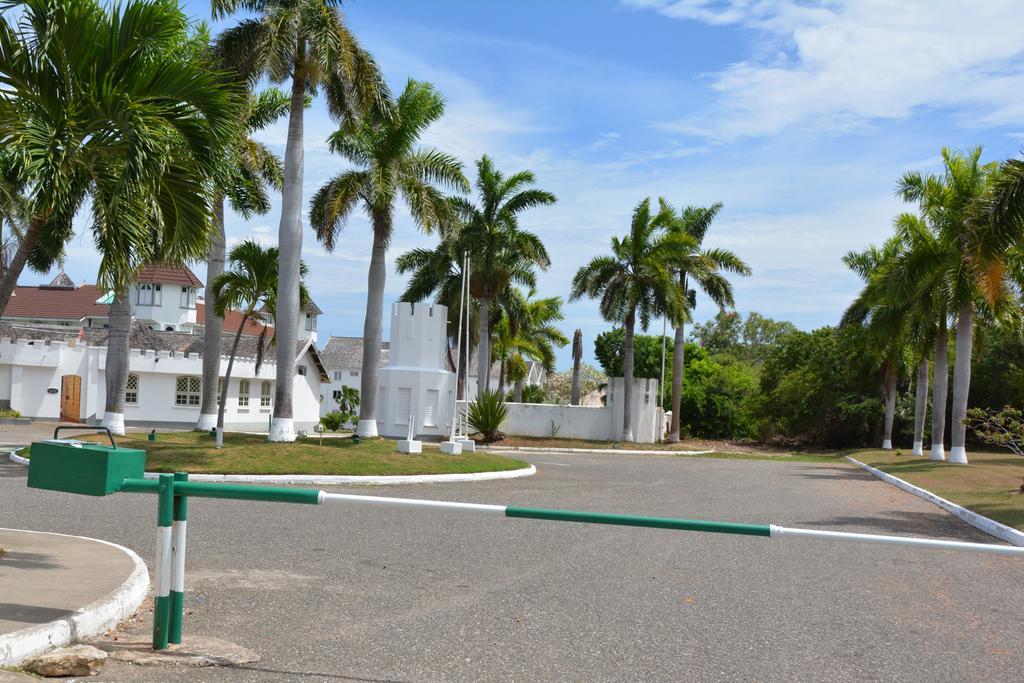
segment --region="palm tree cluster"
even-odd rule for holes
[[[966,424],[974,339],[983,330],[1003,326],[1020,329],[1022,312],[1021,289],[1024,284],[1021,244],[1024,239],[1024,167],[1019,160],[982,164],[980,147],[963,152],[942,149],[943,170],[939,174],[906,173],[897,183],[897,196],[918,206],[917,213],[904,212],[894,220],[894,235],[882,246],[848,254],[843,261],[864,280],[864,287],[843,316],[843,325],[858,335],[859,347],[877,365],[886,403],[883,448],[892,448],[892,427],[898,382],[913,374],[915,387],[914,455],[922,455],[929,388],[931,384],[931,459],[944,460],[948,412],[951,437],[950,462],[967,463]],[[947,406],[950,329],[955,331],[952,403]]]

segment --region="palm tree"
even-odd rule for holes
[[[173,3],[130,0],[108,12],[95,0],[25,0],[16,16],[5,14],[0,23],[0,148],[18,160],[18,183],[33,190],[25,207],[24,236],[0,282],[0,313],[4,310],[25,265],[44,272],[62,256],[66,242],[74,235],[72,220],[87,197],[91,199],[93,230],[103,256],[97,283],[112,291],[125,292],[138,265],[151,259],[152,245],[146,246],[154,214],[185,227],[205,246],[206,217],[209,212],[206,179],[213,175],[223,145],[233,134],[236,120],[234,94],[193,50],[186,17]]]
[[[536,285],[535,268],[545,269],[551,264],[548,254],[538,235],[519,227],[519,215],[530,208],[554,204],[557,200],[552,193],[531,187],[535,181],[534,173],[525,170],[506,176],[494,167],[493,161],[486,154],[477,163],[476,187],[479,194],[479,203],[453,198],[461,223],[458,243],[462,250],[471,254],[470,292],[478,303],[478,394],[489,386],[491,362],[491,323],[497,321],[499,313],[491,306],[502,298],[511,283],[515,283],[533,289]]]
[[[539,362],[546,372],[553,372],[555,363],[555,349],[566,345],[569,339],[553,324],[564,319],[561,297],[534,298],[534,291],[525,296],[518,288],[513,287],[509,290],[518,301],[513,314],[503,315],[495,329],[495,340],[493,357],[500,363],[500,375],[499,390],[503,395],[506,380],[514,382],[514,400],[520,403],[522,399],[523,383],[526,378],[527,360]]]
[[[634,355],[634,332],[638,319],[642,330],[647,328],[651,319],[659,315],[666,315],[675,320],[685,315],[686,305],[682,290],[677,286],[676,273],[696,246],[694,238],[678,231],[669,231],[676,218],[668,205],[662,203],[659,212],[652,215],[649,199],[643,199],[634,210],[628,236],[611,238],[612,255],[596,257],[578,271],[573,280],[570,300],[577,300],[584,296],[600,299],[600,312],[606,320],[623,324],[625,331],[623,363],[624,389],[623,441],[632,441],[631,408]]]
[[[964,154],[944,148],[942,154],[944,168],[941,174],[906,173],[899,181],[897,192],[904,200],[918,202],[924,220],[937,237],[938,252],[936,258],[917,281],[939,287],[948,294],[948,309],[956,313],[956,356],[953,378],[951,462],[966,464],[966,415],[970,383],[974,322],[979,313],[994,320],[1008,320],[1013,314],[1013,298],[1007,259],[1007,244],[1003,230],[993,229],[993,223],[977,219],[976,215],[984,205],[996,164],[980,164],[981,148],[977,147]]]
[[[711,224],[722,208],[720,201],[708,207],[688,206],[682,210],[671,229],[693,238],[695,245],[692,252],[678,270],[677,277],[687,305],[687,315],[696,303],[696,295],[698,290],[704,293],[721,309],[734,306],[733,288],[723,272],[746,276],[751,274],[750,267],[732,251],[724,249],[702,249],[703,241]],[[686,315],[675,326],[675,340],[673,349],[672,400],[672,414],[669,436],[669,442],[678,442],[680,438],[682,386],[684,370],[685,330]]]
[[[884,284],[902,248],[902,240],[897,236],[891,238],[880,248],[872,246],[861,252],[849,252],[843,258],[844,263],[864,280],[865,286],[843,315],[841,327],[858,326],[861,334],[857,337],[859,350],[875,360],[879,367],[885,399],[883,449],[892,449],[892,438],[898,382],[902,371],[905,351],[907,312],[902,302],[892,300]]]
[[[228,257],[230,269],[220,274],[210,285],[216,308],[214,312],[221,319],[229,309],[241,310],[242,316],[232,344],[221,388],[216,426],[216,444],[219,449],[223,443],[224,419],[228,390],[234,361],[245,325],[262,309],[273,315],[276,309],[276,295],[278,290],[279,256],[277,247],[263,247],[253,240],[246,240],[233,247]],[[308,271],[305,265],[300,262],[300,301],[307,306],[310,298],[303,281]],[[264,336],[260,334],[255,373],[259,372]],[[294,344],[290,352],[294,363],[295,348]]]
[[[222,18],[239,10],[253,12],[255,16],[224,32],[219,39],[219,48],[240,75],[255,79],[264,74],[275,84],[290,81],[289,122],[285,154],[281,217],[278,238],[281,263],[275,333],[277,341],[277,374],[272,428],[267,438],[271,441],[291,441],[295,439],[292,398],[293,380],[295,371],[293,353],[297,338],[300,307],[298,287],[302,240],[303,130],[306,96],[324,88],[329,112],[347,127],[371,109],[382,110],[387,96],[387,89],[378,67],[347,27],[335,0],[211,0],[211,9],[215,18]]]
[[[289,99],[281,90],[270,88],[249,99],[243,118],[244,126],[242,133],[227,149],[228,156],[217,179],[213,201],[213,230],[207,255],[207,282],[211,283],[205,302],[206,312],[203,349],[203,367],[202,398],[197,429],[208,430],[217,423],[217,382],[219,375],[223,318],[213,312],[220,310],[212,284],[224,270],[225,251],[224,210],[225,199],[229,201],[233,210],[246,218],[267,213],[270,208],[270,200],[266,190],[267,186],[280,190],[283,182],[283,170],[280,160],[262,144],[250,138],[250,134],[269,125],[288,111]]]
[[[570,405],[579,405],[581,390],[581,365],[583,346],[581,329],[577,328],[574,333],[572,353],[573,365],[570,398]]]
[[[417,140],[427,127],[443,115],[444,103],[440,94],[429,84],[410,80],[402,93],[389,109],[391,113],[365,119],[354,130],[340,129],[329,137],[330,148],[357,166],[337,175],[318,190],[311,202],[310,219],[317,236],[329,252],[335,248],[340,232],[357,206],[364,210],[372,223],[373,241],[368,278],[367,307],[364,327],[360,411],[357,433],[361,436],[377,436],[376,413],[378,359],[382,336],[383,302],[386,272],[385,255],[392,236],[395,203],[400,194],[417,226],[427,232],[447,226],[451,221],[451,205],[436,185],[464,191],[469,189],[460,162],[454,157],[434,149],[417,147]]]

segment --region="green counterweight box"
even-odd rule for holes
[[[28,487],[97,496],[104,496],[121,490],[124,479],[129,478],[143,479],[146,455],[144,450],[123,448],[96,443],[54,439],[54,440],[32,443],[28,479]]]

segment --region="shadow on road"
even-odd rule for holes
[[[804,520],[800,523],[809,527],[830,530],[843,530],[870,533],[879,531],[899,535],[912,535],[935,538],[953,537],[961,540],[979,542],[999,542],[942,511],[927,512],[885,511],[885,516],[841,516],[812,520]]]

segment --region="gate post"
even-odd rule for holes
[[[155,565],[156,579],[156,591],[154,609],[153,640],[153,649],[158,650],[165,649],[168,644],[169,614],[170,600],[169,596],[171,567],[173,509],[174,505],[174,476],[170,474],[160,474],[158,486],[158,529]]]
[[[187,496],[177,493],[174,497],[173,510],[172,539],[172,557],[170,583],[169,626],[169,643],[180,644],[182,639],[183,606],[187,524]],[[187,482],[189,474],[182,472],[176,472],[173,477],[175,482]]]

